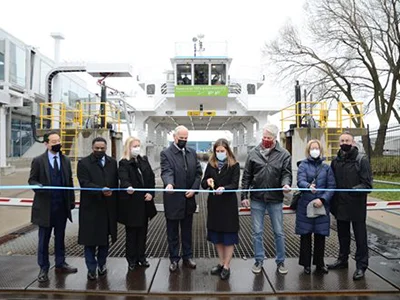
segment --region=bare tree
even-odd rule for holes
[[[301,33],[289,22],[281,31],[277,39],[265,45],[264,54],[277,66],[279,79],[290,80],[301,78],[310,92],[319,91],[321,99],[347,100],[350,104],[362,100],[367,110],[373,108],[379,120],[379,128],[374,150],[374,155],[382,155],[387,128],[391,115],[400,123],[400,117],[395,104],[399,102],[400,68],[400,0],[308,0],[305,8],[309,25]],[[349,105],[348,112],[357,115],[361,113],[357,105]],[[362,118],[352,118],[356,127],[364,126]]]

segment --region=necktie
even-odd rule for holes
[[[59,167],[57,157],[58,156],[54,156],[54,169],[57,174],[60,170],[59,169]]]
[[[188,168],[188,165],[186,155],[185,150],[182,150],[183,159],[184,161],[184,166],[186,172]]]

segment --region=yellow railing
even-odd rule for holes
[[[338,102],[336,107],[328,109],[326,101],[312,102],[302,101],[286,107],[281,110],[281,130],[284,131],[290,128],[308,127],[315,128],[321,128],[325,129],[326,154],[328,158],[334,156],[339,148],[338,141],[339,136],[345,128],[355,128],[353,120],[357,120],[360,125],[358,128],[364,128],[363,117],[363,102]],[[353,112],[358,109],[359,113]],[[301,108],[301,113],[296,113],[300,111],[299,108]]]

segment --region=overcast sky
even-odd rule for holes
[[[233,60],[232,68],[236,71],[237,78],[242,66],[260,68],[261,50],[265,42],[274,38],[283,24],[289,19],[296,23],[301,22],[302,18],[304,0],[283,0],[277,1],[255,0],[238,1],[226,0],[205,0],[201,1],[165,0],[126,1],[80,0],[59,1],[51,0],[5,0],[1,5],[0,27],[26,43],[35,46],[45,55],[53,57],[53,39],[49,36],[51,32],[62,32],[66,38],[62,43],[61,59],[67,61],[118,62],[127,62],[132,64],[136,71],[142,69],[150,69],[160,73],[165,69],[171,69],[170,59],[174,54],[175,42],[190,42],[193,36],[202,33],[206,36],[204,41],[228,41],[228,54]],[[277,97],[279,92],[273,85],[263,88],[263,94]],[[122,88],[112,83],[115,87],[129,91],[126,82],[121,83]]]

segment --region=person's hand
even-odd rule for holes
[[[241,205],[244,207],[250,207],[250,200],[248,199],[244,199],[241,201]]]
[[[311,184],[309,188],[310,188],[311,191],[314,195],[317,191],[316,190],[316,186],[313,182],[313,184]]]
[[[127,188],[127,193],[130,195],[132,195],[135,191],[132,186],[131,186]]]
[[[145,201],[150,201],[154,198],[153,197],[150,193],[146,193],[145,196]]]
[[[218,195],[221,195],[225,189],[224,187],[218,187],[216,191],[214,192]]]
[[[168,191],[166,192],[172,194],[173,192],[174,187],[173,186],[172,184],[168,184],[165,188],[165,189],[170,190],[172,191]]]
[[[285,193],[289,193],[291,191],[291,187],[288,185],[284,185],[283,188],[283,192]]]
[[[194,196],[195,192],[191,190],[188,190],[185,194],[186,198],[192,198]]]
[[[104,196],[108,197],[112,195],[112,191],[107,187],[104,187],[102,191]]]
[[[316,200],[313,205],[318,208],[323,206],[323,204],[321,200],[320,199],[316,199]]]
[[[212,178],[208,178],[207,181],[208,186],[212,188],[213,190],[214,188],[214,179]]]

